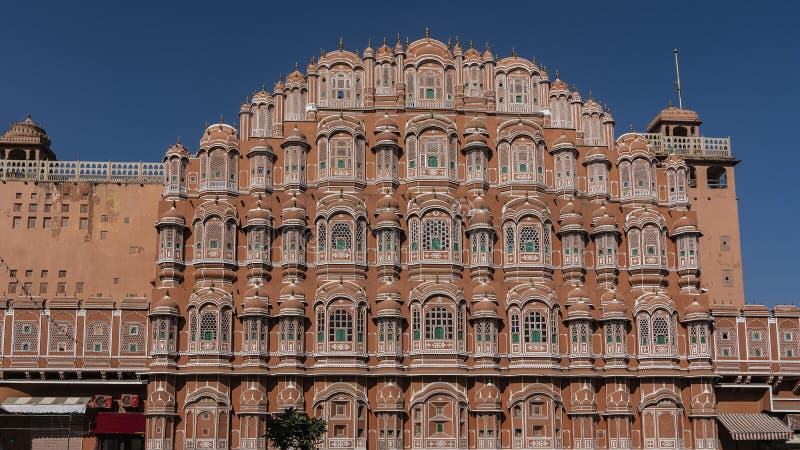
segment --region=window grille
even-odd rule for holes
[[[59,321],[51,320],[49,328],[49,352],[72,352],[74,349],[75,337],[73,324],[67,321]]]
[[[524,329],[524,338],[526,343],[534,343],[547,342],[547,320],[545,315],[538,311],[530,311],[525,314],[523,323]]]
[[[120,353],[143,353],[145,350],[145,321],[124,321],[122,325]]]
[[[332,310],[329,316],[329,342],[352,342],[353,338],[353,319],[351,313],[345,309],[340,308]]]
[[[331,226],[331,239],[330,244],[332,249],[339,250],[352,250],[352,223],[336,222]]]
[[[645,353],[649,353],[648,348],[649,350],[650,335],[649,318],[644,316],[639,318],[638,324],[639,330],[639,334],[640,346]]]
[[[520,228],[519,249],[519,253],[533,253],[538,254],[541,250],[541,244],[539,232],[537,228],[530,226],[525,226]]]
[[[38,353],[39,347],[39,326],[37,321],[25,321],[21,320],[14,323],[14,335],[13,346],[14,352],[29,352]]]
[[[515,237],[514,228],[511,226],[507,226],[505,229],[505,240],[506,252],[507,256],[513,256],[514,252],[515,244]]]
[[[448,251],[450,248],[450,239],[447,220],[441,219],[436,219],[428,218],[423,223],[423,250],[430,251]]]
[[[453,339],[453,315],[450,309],[444,306],[432,306],[426,309],[425,316],[425,339],[448,340]]]

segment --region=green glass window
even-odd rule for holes
[[[434,99],[435,97],[435,93],[434,89],[428,88],[425,92],[425,98],[428,99]]]
[[[345,160],[340,159],[338,160],[337,161],[337,168],[338,168],[342,169],[346,167]]]
[[[438,158],[435,156],[429,156],[428,159],[427,166],[430,168],[434,168],[438,167]]]
[[[527,172],[527,165],[525,164],[520,164],[519,167],[519,172],[522,173],[523,173]]]

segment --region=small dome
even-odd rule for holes
[[[473,306],[473,317],[480,317],[488,315],[496,316],[497,310],[497,305],[493,301],[487,300],[483,300],[476,302]]]
[[[301,221],[305,221],[306,217],[306,213],[300,209],[290,209],[292,210],[285,211],[282,215],[283,220],[286,221],[294,220]]]
[[[264,299],[265,294],[261,292],[258,286],[254,286],[245,293],[245,299],[243,305],[243,315],[254,314],[266,314],[268,310],[267,302]]]
[[[617,223],[614,217],[607,214],[594,221],[595,227],[616,227]]]
[[[647,143],[645,139],[639,135],[636,135],[636,137],[630,144],[630,150],[633,152],[645,152],[645,153],[649,152]]]
[[[610,289],[601,295],[601,304],[605,304],[606,302],[610,302],[616,300],[624,303],[624,299],[619,292],[613,289]]]
[[[263,86],[262,89],[255,93],[251,101],[251,105],[257,105],[263,103],[271,102],[272,96],[265,90]]]
[[[162,298],[157,301],[153,309],[152,313],[156,314],[179,315],[179,307],[176,301],[169,296],[168,291]]]
[[[383,130],[387,129],[398,130],[398,123],[387,114],[384,114],[384,116],[378,119],[375,125],[377,129]]]
[[[589,295],[587,291],[581,286],[577,286],[569,292],[568,297],[568,301],[583,301],[589,299]]]
[[[288,85],[288,83],[301,83],[305,81],[305,76],[298,70],[298,66],[296,64],[295,69],[295,70],[288,75],[286,80]]]
[[[560,215],[564,216],[565,215],[581,215],[580,211],[576,208],[574,204],[570,201],[562,207],[560,211]]]
[[[553,143],[551,152],[559,149],[564,148],[574,149],[575,147],[574,143],[564,134],[560,135]]]
[[[551,86],[551,91],[557,90],[561,90],[568,91],[568,85],[563,81],[559,78],[556,78]]]
[[[619,156],[625,155],[630,153],[630,147],[625,143],[619,143],[617,147],[617,151]]]
[[[592,319],[592,309],[590,305],[585,301],[581,300],[571,304],[568,307],[567,320],[586,319]]]
[[[280,295],[281,298],[291,298],[304,297],[303,293],[299,289],[297,285],[293,282],[281,288]]]
[[[400,142],[396,134],[388,131],[381,131],[376,134],[376,138],[377,142],[388,141],[395,143],[396,143]]]
[[[487,128],[486,123],[476,115],[471,119],[467,122],[465,128],[467,129],[471,129],[486,130]]]
[[[480,209],[473,212],[470,216],[468,220],[468,228],[473,228],[483,226],[492,227],[492,220],[491,216],[487,210]]]
[[[594,147],[589,152],[586,157],[586,162],[595,161],[608,161],[608,157],[604,148]]]
[[[252,222],[268,222],[271,216],[269,210],[262,208],[260,200],[259,199],[256,206],[248,211],[245,216],[248,224]]]
[[[604,204],[599,207],[593,211],[592,215],[592,219],[595,220],[606,215],[608,215],[608,213],[607,209]]]
[[[501,395],[499,390],[493,383],[488,383],[477,390],[475,394],[475,404],[477,410],[499,410],[501,407]]]
[[[606,304],[603,308],[604,315],[608,313],[609,314],[619,314],[624,315],[627,311],[625,304],[621,301],[617,299],[614,299],[606,303]]]
[[[477,285],[473,290],[473,299],[477,299],[494,298],[496,295],[496,291],[494,287],[488,283],[482,282]]]
[[[274,86],[273,92],[281,92],[284,90],[285,86],[282,80],[283,79],[279,79],[277,83]]]
[[[387,281],[377,289],[377,293],[376,293],[378,297],[383,297],[387,296],[395,298],[400,298],[401,293],[396,283]]]
[[[684,310],[684,321],[701,320],[705,320],[709,318],[710,311],[708,307],[700,302],[695,298]]]
[[[307,141],[306,135],[302,133],[296,125],[287,135],[285,139],[287,141],[300,141],[304,143],[308,142]]]
[[[163,221],[173,221],[181,223],[185,223],[185,216],[175,207],[174,203],[170,208],[162,214],[161,219]]]
[[[399,210],[399,203],[391,194],[387,193],[385,196],[377,200],[376,205],[376,210],[387,209],[392,209]]]
[[[400,220],[398,216],[395,212],[390,209],[383,209],[379,214],[377,218],[377,224],[387,223],[391,223],[393,225],[400,226]]]
[[[227,124],[221,123],[211,125],[207,127],[200,141],[200,149],[206,149],[214,145],[221,145],[230,148],[237,148],[239,143],[237,135],[237,130],[232,126]]]
[[[305,305],[302,296],[290,296],[287,298],[282,295],[282,299],[280,306],[280,310],[279,315],[284,316],[305,316]]]
[[[696,219],[692,215],[688,215],[684,214],[683,216],[674,222],[673,227],[676,230],[680,228],[689,227],[696,228],[697,224]]]
[[[398,316],[402,315],[401,304],[396,300],[388,298],[379,302],[376,309],[376,316]]]
[[[466,137],[465,142],[466,145],[485,144],[489,143],[488,142],[487,138],[481,134],[470,134],[470,135]]]
[[[171,157],[176,156],[180,158],[189,158],[189,152],[187,148],[181,143],[179,139],[176,143],[170,146],[167,151],[164,159],[165,161]]]

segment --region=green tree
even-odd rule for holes
[[[327,425],[326,421],[320,418],[311,418],[293,408],[289,408],[274,416],[267,422],[265,438],[269,440],[273,446],[281,450],[314,450],[321,441],[323,435],[327,429]]]

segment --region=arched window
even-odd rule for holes
[[[620,179],[621,189],[621,197],[626,198],[631,196],[633,191],[632,186],[631,173],[630,166],[630,162],[626,161],[619,162]]]
[[[541,252],[541,248],[539,230],[532,226],[522,226],[519,231],[519,252],[522,254],[537,254]]]
[[[340,222],[332,224],[331,235],[331,248],[335,250],[352,250],[352,231],[351,224]]]
[[[299,89],[294,89],[289,92],[287,100],[287,119],[290,121],[297,121],[305,119],[305,93]]]
[[[474,65],[465,69],[464,73],[467,78],[465,85],[465,97],[479,97],[483,95],[483,86],[481,70],[478,65]]]
[[[588,192],[590,195],[597,194],[607,194],[608,192],[607,186],[608,172],[608,168],[605,163],[594,163],[587,166],[588,182]]]
[[[552,126],[560,128],[571,128],[572,126],[570,105],[569,105],[566,97],[558,97],[551,100],[551,108]]]
[[[547,343],[547,318],[546,314],[539,311],[529,311],[525,314],[523,323],[524,329],[524,341],[527,343]]]
[[[426,100],[429,102],[439,100],[443,100],[443,75],[440,70],[428,69],[423,69],[417,73],[417,99],[422,101],[419,106],[424,105]]]
[[[423,250],[430,251],[449,251],[450,247],[450,241],[448,221],[445,219],[434,219],[432,218],[423,220]]]
[[[601,125],[600,116],[596,114],[587,114],[583,116],[582,121],[585,145],[605,145]]]
[[[661,316],[656,316],[653,321],[653,338],[654,344],[658,345],[662,345],[669,344],[669,328],[665,319]]]
[[[555,188],[572,188],[575,186],[576,166],[576,155],[574,155],[572,151],[568,151],[564,152],[560,152],[555,155]]]
[[[453,314],[449,308],[442,306],[434,306],[427,309],[425,315],[425,336],[426,340],[434,339],[439,340],[449,340],[453,339],[454,332],[453,321]]]
[[[633,162],[633,192],[635,196],[650,197],[652,196],[652,192],[655,186],[655,182],[652,178],[651,167],[651,162],[645,159],[639,158]]]
[[[512,76],[508,78],[508,104],[511,112],[528,112],[530,109],[529,87],[530,83],[530,78],[525,76]]]
[[[350,100],[353,98],[352,85],[352,73],[340,71],[336,71],[331,73],[331,88],[330,99],[337,100]]]
[[[419,155],[421,162],[424,166],[419,174],[424,175],[438,177],[447,177],[451,170],[455,170],[455,160],[451,160],[448,149],[448,144],[447,137],[442,133],[429,133],[420,138],[420,142]]]
[[[329,342],[353,342],[353,318],[350,312],[345,309],[334,309],[329,315],[328,327],[329,333]]]

